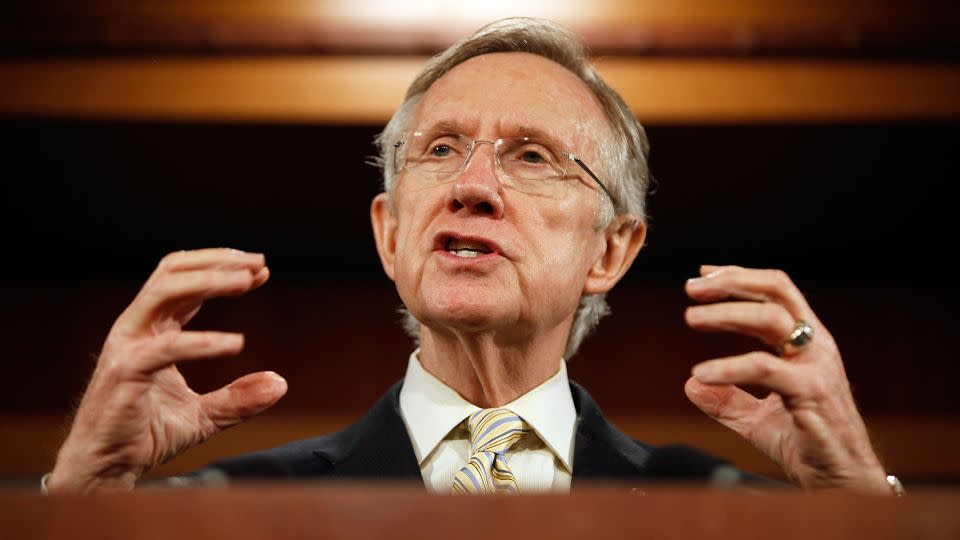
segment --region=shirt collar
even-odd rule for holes
[[[399,397],[401,413],[411,438],[417,460],[420,465],[455,426],[481,408],[467,401],[454,390],[426,371],[419,362],[418,349],[411,354],[403,386]],[[504,406],[523,418],[564,465],[568,471],[572,471],[573,451],[573,438],[575,433],[576,413],[565,367],[565,362],[561,360],[558,372],[546,381],[514,401]]]

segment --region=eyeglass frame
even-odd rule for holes
[[[514,139],[530,139],[527,137],[505,137],[492,141],[480,139],[471,139],[465,135],[461,134],[451,134],[462,137],[470,141],[469,151],[463,163],[458,171],[450,171],[451,173],[462,171],[467,165],[472,157],[477,144],[480,143],[491,144],[495,150],[494,155],[494,160],[499,170],[506,175],[500,160],[500,155],[496,152],[497,144],[505,140]],[[615,208],[619,207],[618,201],[599,178],[576,154],[567,152],[561,152],[559,153],[575,163],[590,176],[610,199]],[[395,172],[399,172],[401,168],[397,166],[397,153],[399,149],[406,141],[406,139],[401,139],[393,144],[394,155],[392,162]],[[564,170],[564,176],[558,177],[557,180],[562,179],[566,177],[566,170]],[[548,181],[546,178],[541,181]]]

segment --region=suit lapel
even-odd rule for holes
[[[579,418],[575,441],[575,452],[573,466],[573,484],[576,485],[585,480],[616,479],[628,479],[642,476],[645,465],[650,454],[649,448],[635,441],[623,433],[606,419],[595,402],[582,386],[571,381],[571,389]]]
[[[338,436],[325,441],[313,451],[315,455],[328,463],[331,476],[342,477],[416,478],[422,482],[421,472],[413,451],[413,447],[399,410],[399,392],[403,382],[398,382],[381,399],[366,416]]]

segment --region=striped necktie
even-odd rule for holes
[[[487,409],[476,412],[468,418],[467,427],[470,435],[472,456],[466,465],[456,473],[452,492],[456,494],[478,494],[501,493],[519,494],[520,490],[516,478],[504,459],[504,453],[530,429],[521,418],[507,409]]]

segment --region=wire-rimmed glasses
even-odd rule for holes
[[[494,141],[475,140],[461,134],[442,132],[422,132],[416,131],[406,133],[403,138],[394,144],[393,169],[398,172],[406,170],[414,172],[421,181],[443,182],[464,169],[480,143],[493,145],[495,165],[511,186],[519,190],[539,194],[548,194],[556,190],[563,180],[567,180],[568,165],[572,161],[588,174],[610,198],[616,209],[617,201],[604,184],[577,155],[557,149],[556,144],[532,137],[501,138]]]

